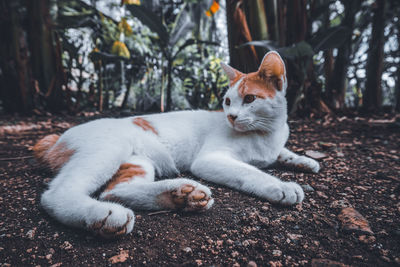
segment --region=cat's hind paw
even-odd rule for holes
[[[171,209],[180,209],[186,211],[203,211],[209,209],[213,205],[214,201],[211,195],[211,191],[207,187],[197,183],[185,183],[172,190],[164,192],[159,196],[158,201],[160,205],[164,208]]]
[[[110,208],[101,212],[102,214],[96,214],[97,219],[93,219],[86,223],[88,229],[96,234],[101,236],[105,238],[115,238],[129,233],[133,230],[134,222],[134,215],[132,210],[122,207],[114,206],[110,206]]]
[[[303,190],[299,184],[292,182],[281,182],[281,183],[268,186],[265,193],[268,200],[274,203],[280,204],[283,205],[291,205],[302,202],[304,198],[304,194]]]

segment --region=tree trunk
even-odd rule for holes
[[[286,45],[287,25],[287,1],[289,0],[281,0],[277,2],[278,7],[277,10],[277,14],[278,20],[277,18],[278,24],[278,30],[279,30],[278,34],[277,34],[279,38],[278,41],[280,47],[282,47]]]
[[[280,19],[279,20],[280,27],[287,27],[281,30],[280,34],[280,45],[285,46],[289,46],[304,40],[307,36],[309,27],[307,19],[307,4],[305,0],[293,1],[295,2],[285,1],[279,1]],[[296,111],[298,103],[303,93],[306,96],[311,94],[309,87],[314,84],[314,81],[308,79],[307,75],[313,71],[312,66],[309,65],[310,58],[299,58],[295,61],[287,61],[287,74],[289,83],[287,91],[287,97],[289,114]],[[302,99],[303,107],[310,104],[306,102],[310,99]],[[300,74],[298,68],[305,70]]]
[[[18,1],[0,0],[1,13],[0,22],[0,36],[4,41],[0,42],[0,99],[6,112],[16,112],[29,113],[33,108],[33,90],[32,75],[29,62],[29,52],[26,38],[23,29],[22,29],[17,11],[20,7]]]
[[[376,0],[376,6],[374,12],[372,24],[372,33],[371,38],[369,44],[369,50],[367,63],[366,70],[366,78],[367,76],[365,93],[363,99],[364,109],[369,110],[377,110],[381,108],[382,102],[382,89],[381,85],[383,65],[383,58],[384,32],[385,22],[384,18],[385,12],[385,0]]]
[[[242,0],[226,0],[226,9],[228,32],[228,37],[230,60],[230,65],[240,71],[248,73],[257,70],[259,62],[258,61],[258,57],[254,46],[249,46],[237,49],[239,45],[253,40],[247,22],[245,13],[242,8]]]
[[[400,112],[400,69],[398,66],[397,68],[397,77],[395,89],[396,97],[396,103],[395,110],[399,112]],[[398,46],[400,43],[400,23],[398,23],[397,26],[397,38]]]
[[[133,76],[131,72],[129,75],[127,87],[123,100],[123,101],[120,108],[123,109],[127,108],[126,106],[128,101],[131,89],[132,81],[133,80],[132,76]]]
[[[46,97],[47,108],[52,111],[60,111],[65,107],[62,86],[65,85],[65,76],[61,59],[61,48],[59,40],[53,29],[53,25],[49,11],[50,5],[50,0],[38,0],[36,1],[27,1],[28,19],[28,36],[31,55],[32,71],[34,79],[38,81],[40,90]]]
[[[171,110],[172,98],[172,91],[171,93],[172,87],[172,60],[170,59],[168,59],[167,74],[167,85],[166,92],[167,90],[166,103],[166,111],[170,111]]]
[[[329,49],[325,51],[324,52],[324,67],[325,87],[324,101],[327,103],[331,102],[332,96],[332,92],[328,86],[332,81],[334,66],[334,64],[333,49]],[[325,12],[325,16],[323,20],[323,26],[322,26],[326,31],[330,26],[330,13],[329,9]]]
[[[327,103],[329,103],[333,96],[332,92],[328,86],[332,81],[334,66],[334,62],[333,51],[334,50],[330,49],[326,51],[324,51],[324,67],[325,87],[325,93],[324,98]]]
[[[243,6],[246,17],[246,19],[251,36],[252,40],[269,40],[270,38],[268,30],[268,24],[264,4],[264,0],[255,0],[251,1],[247,1],[243,2]],[[267,49],[262,47],[255,47],[256,53],[257,51],[257,56],[258,60],[262,59],[264,55],[267,51]]]
[[[327,91],[331,92],[330,104],[332,108],[339,109],[343,109],[345,102],[345,96],[347,87],[346,83],[347,79],[347,72],[350,61],[351,52],[352,34],[349,34],[342,46],[338,49],[338,53],[336,58],[333,71],[332,78],[327,84]],[[360,1],[342,1],[345,8],[345,13],[342,25],[348,27],[352,31],[353,31],[355,19],[355,15],[359,8]]]
[[[286,45],[294,44],[299,42],[305,40],[308,33],[307,10],[307,0],[298,0],[288,3],[287,8],[287,14],[286,18],[287,20],[286,27],[287,25]]]
[[[103,90],[104,86],[103,79],[103,65],[101,60],[100,59],[97,63],[98,83],[98,108],[99,112],[102,112],[103,110]],[[96,64],[95,65],[96,67]]]
[[[278,11],[278,0],[265,0],[264,3],[265,12],[267,21],[269,38],[270,40],[279,41],[279,32]]]
[[[400,112],[400,68],[397,68],[397,76],[396,89],[395,93],[396,91],[396,103],[395,110],[398,112]]]
[[[164,61],[164,57],[162,57],[161,60],[161,80],[160,97],[160,111],[163,112],[165,111],[165,88],[164,90],[165,84],[165,70]]]

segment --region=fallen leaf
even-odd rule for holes
[[[288,233],[287,236],[292,240],[298,240],[304,237],[302,236],[304,235],[298,234],[294,234]]]
[[[314,159],[320,160],[319,159],[327,158],[328,156],[327,154],[320,152],[311,150],[307,150],[305,153],[305,155]]]
[[[342,225],[343,230],[347,231],[356,232],[360,232],[364,233],[373,234],[373,233],[369,225],[369,223],[358,211],[351,207],[349,207],[342,209],[342,210],[338,217]]]
[[[334,261],[327,259],[312,259],[311,266],[314,267],[347,267],[350,265],[346,265],[340,262]]]
[[[124,262],[128,259],[129,255],[128,251],[126,250],[121,250],[119,254],[112,257],[108,259],[111,263],[112,264],[120,263]]]
[[[336,144],[328,142],[319,142],[319,144],[318,142],[319,146],[325,149],[329,149],[337,146],[336,145]]]

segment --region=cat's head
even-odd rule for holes
[[[221,65],[230,80],[230,86],[224,97],[223,106],[227,121],[230,126],[237,131],[241,132],[252,131],[258,131],[269,132],[274,129],[276,123],[281,123],[287,119],[287,105],[285,95],[287,84],[285,64],[280,56],[277,52],[273,51],[265,55],[257,72],[244,74],[228,65],[222,63]]]

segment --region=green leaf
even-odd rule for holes
[[[282,56],[289,59],[293,59],[303,57],[310,57],[314,55],[314,51],[312,47],[306,41],[302,41],[293,45],[285,47],[277,47],[275,43],[273,41],[267,40],[262,40],[258,41],[253,41],[245,43],[237,47],[240,48],[251,45],[256,46],[258,46],[266,48],[271,51],[276,51]]]
[[[189,12],[186,7],[186,4],[184,4],[181,9],[178,15],[177,16],[170,34],[170,43],[169,43],[171,47],[175,45],[180,39],[185,37],[194,27],[195,26],[191,19],[190,15],[189,17]]]
[[[121,60],[126,61],[127,61],[127,58],[120,56],[107,53],[103,52],[91,52],[89,56],[92,61],[103,60],[109,62],[120,62]]]
[[[302,41],[300,42],[295,44],[291,46],[280,48],[276,50],[280,53],[280,55],[286,58],[291,59],[306,57],[311,57],[314,55],[314,51],[310,44],[309,45],[306,41]]]
[[[178,50],[173,57],[174,58],[183,50],[187,47],[191,45],[198,44],[206,44],[215,46],[219,46],[220,44],[216,42],[209,41],[197,40],[192,38],[190,39],[189,39],[183,44],[178,48]]]
[[[57,18],[57,23],[56,25],[58,29],[63,29],[80,28],[85,27],[94,28],[98,27],[101,23],[101,21],[91,17],[93,15],[71,15],[65,16],[67,15],[62,15]]]
[[[169,40],[169,36],[165,26],[164,25],[161,21],[161,20],[155,13],[148,9],[143,6],[133,5],[127,5],[126,8],[130,11],[132,15],[139,19],[143,24],[147,26],[153,31],[157,33],[159,37],[161,42],[165,45],[168,44]]]
[[[342,20],[342,16],[338,15],[330,21],[330,25],[335,27],[336,26],[340,25]]]
[[[317,20],[324,16],[325,16],[330,13],[329,6],[329,5],[333,4],[337,1],[335,0],[318,0],[320,1],[316,1],[316,8],[313,10],[312,11],[311,15],[313,19],[313,20]]]
[[[342,26],[334,26],[336,27],[331,27],[326,30],[320,31],[315,34],[314,35],[309,42],[315,52],[321,51],[325,50],[339,47],[344,43],[351,33],[350,29],[348,27]]]
[[[256,46],[266,48],[270,50],[277,50],[278,48],[275,44],[275,42],[268,40],[256,40],[258,41],[253,41],[242,44],[237,47],[238,48],[242,48],[246,46]]]

